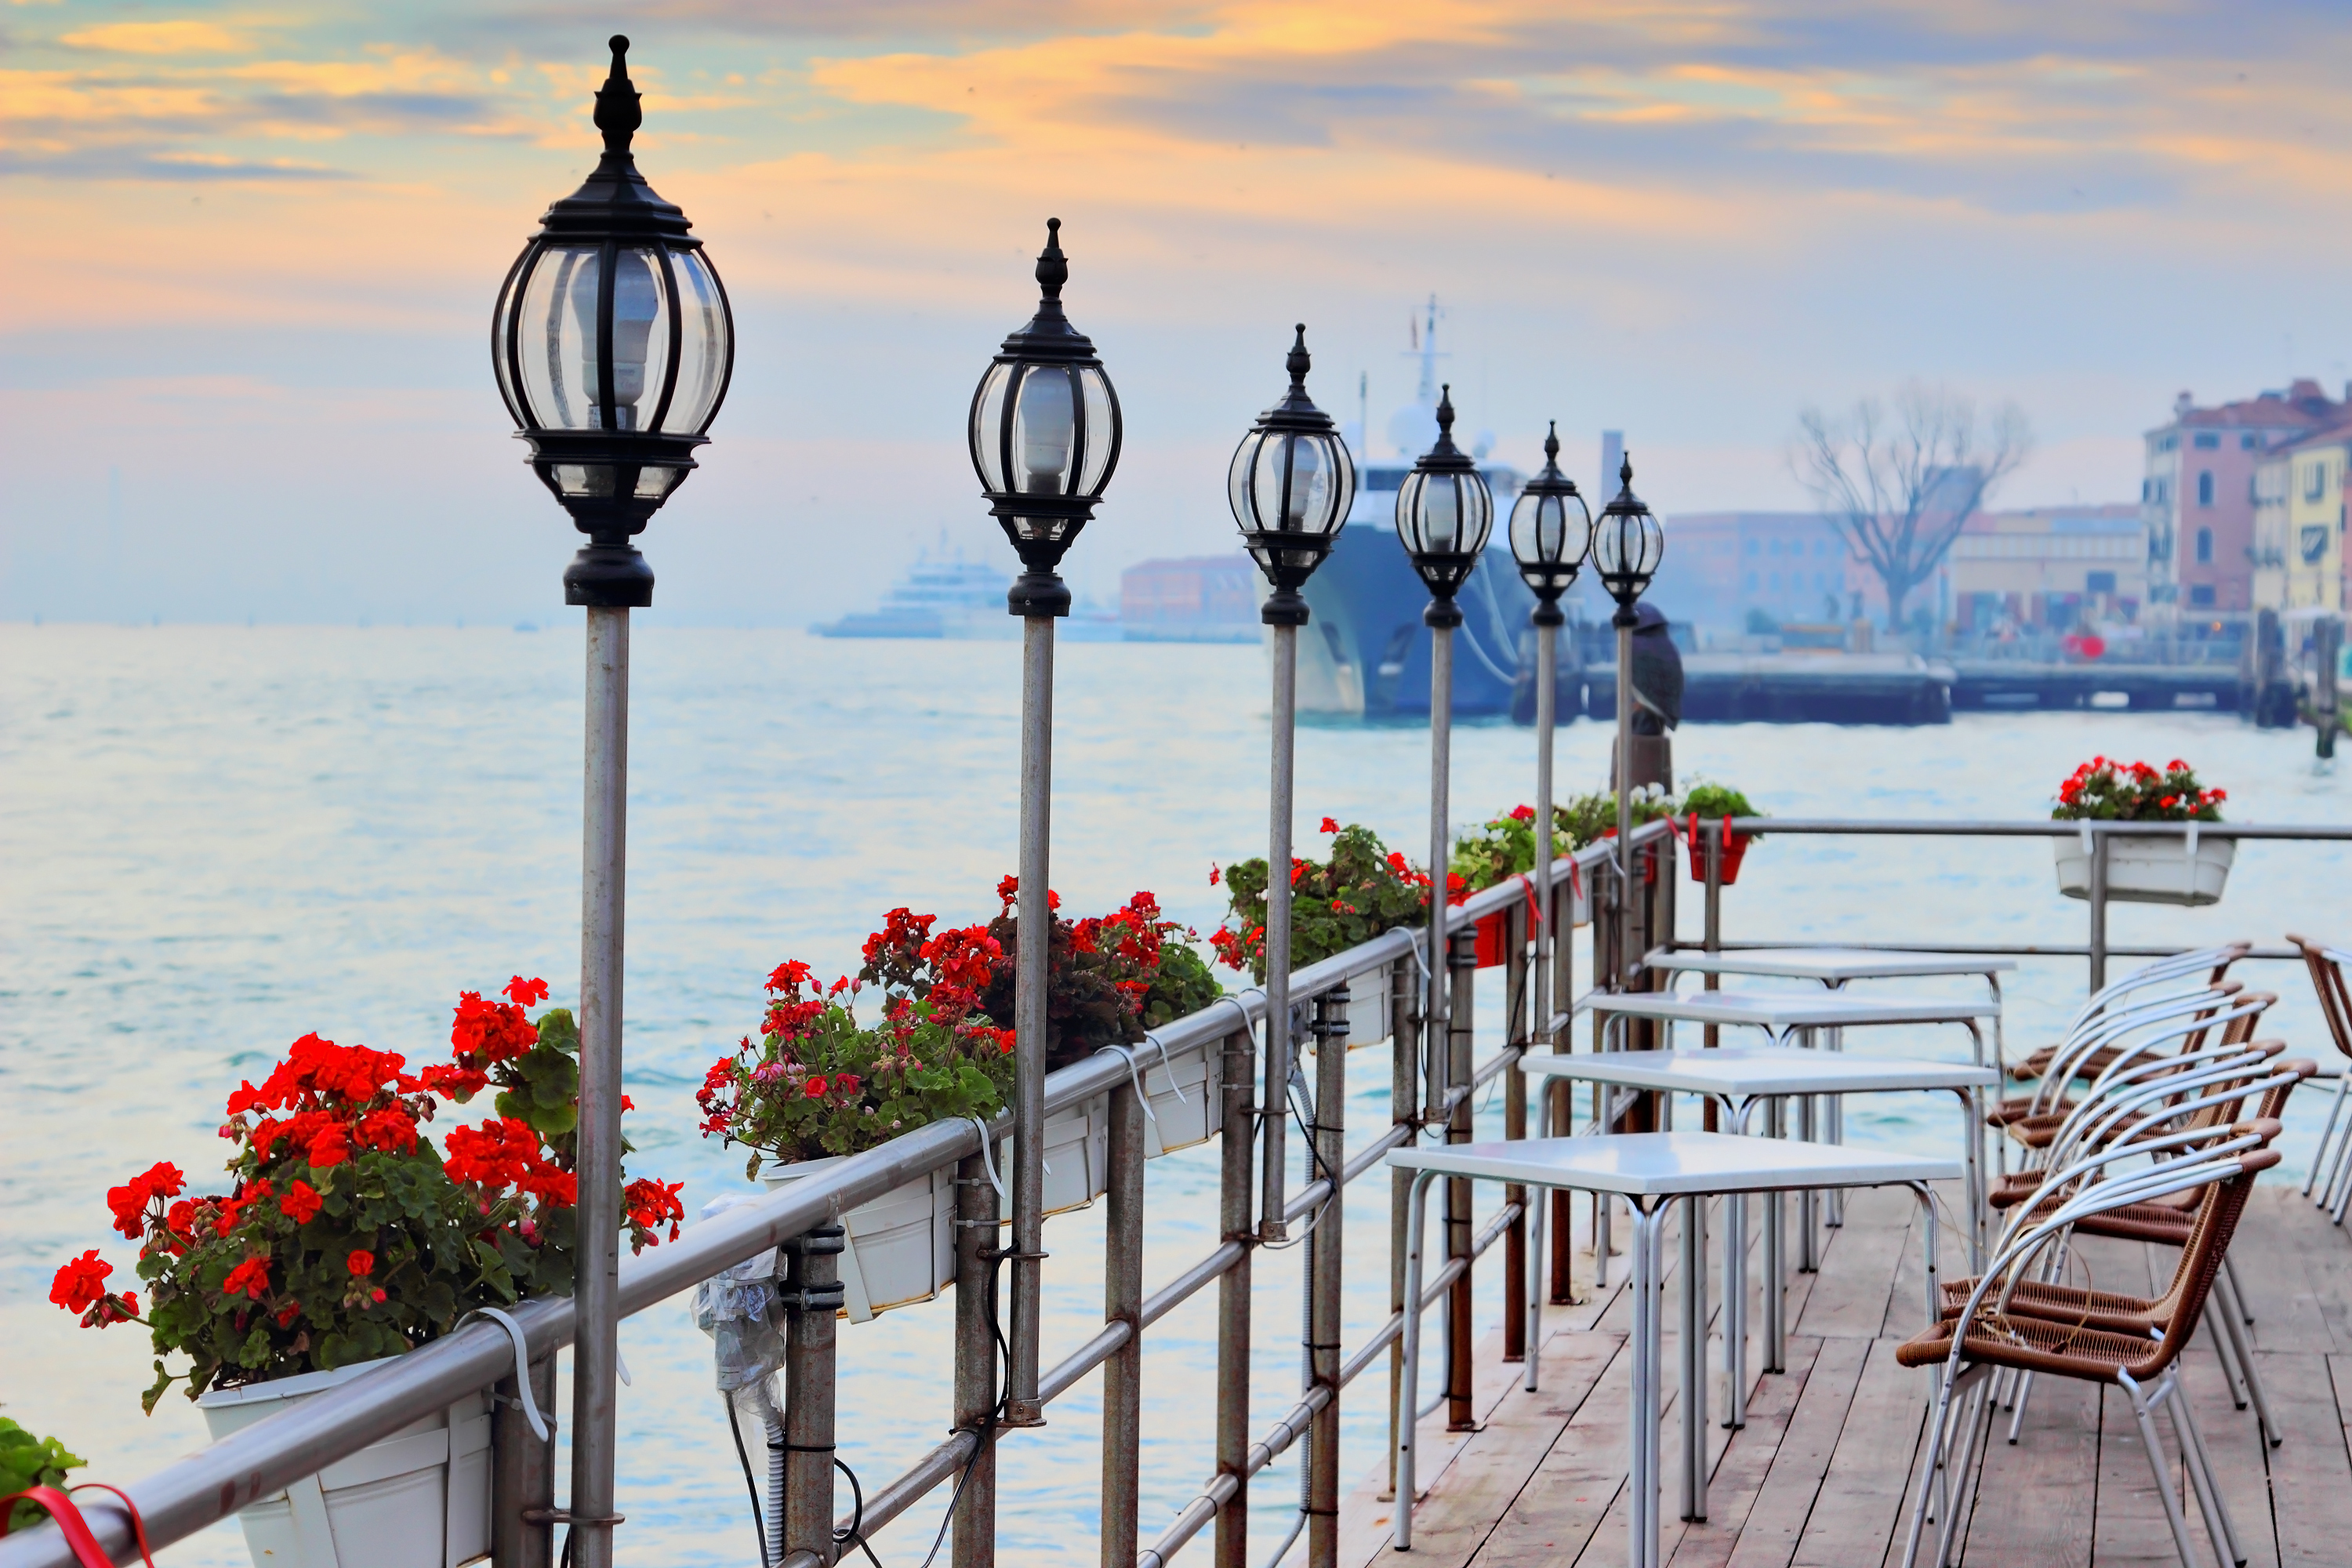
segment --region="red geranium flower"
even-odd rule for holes
[[[813,1075],[807,1080],[803,1091],[806,1098],[813,1100],[823,1098],[828,1091],[827,1079],[821,1075]]]
[[[364,1277],[372,1274],[375,1264],[374,1255],[367,1249],[353,1249],[347,1258],[347,1266],[351,1274],[356,1277]]]
[[[320,1194],[306,1183],[298,1178],[291,1182],[279,1205],[281,1211],[298,1224],[307,1224],[319,1211],[324,1202]]]
[[[237,1265],[224,1280],[221,1287],[225,1295],[244,1294],[257,1301],[266,1295],[269,1288],[268,1257],[250,1257]]]
[[[1329,836],[1340,832],[1340,826],[1333,816],[1326,816],[1321,819],[1320,831]]]
[[[105,1282],[113,1268],[100,1259],[96,1249],[89,1249],[79,1258],[62,1265],[54,1277],[49,1297],[53,1303],[71,1311],[83,1312],[97,1305],[106,1295]]]

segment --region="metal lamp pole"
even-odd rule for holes
[[[1449,973],[1444,932],[1449,854],[1452,632],[1464,619],[1454,596],[1473,570],[1492,530],[1492,495],[1474,459],[1455,447],[1451,433],[1455,416],[1447,384],[1436,410],[1439,436],[1400,486],[1394,516],[1399,540],[1433,596],[1422,617],[1432,629],[1431,701],[1431,887],[1425,978],[1424,1043],[1430,1068],[1430,1106],[1440,1105],[1448,1084]]]
[[[1261,610],[1273,641],[1269,847],[1265,940],[1267,1016],[1264,1085],[1265,1129],[1259,1237],[1269,1242],[1286,1239],[1286,1106],[1294,1055],[1290,1026],[1291,922],[1297,629],[1310,619],[1301,589],[1329,549],[1351,506],[1356,485],[1353,460],[1332,422],[1307,396],[1304,381],[1312,364],[1300,323],[1285,363],[1291,381],[1284,398],[1262,414],[1228,464],[1228,500],[1244,540],[1273,590]],[[1331,1394],[1310,1425],[1302,1479],[1310,1568],[1326,1568],[1336,1560],[1339,1500],[1341,1190],[1337,1180],[1316,1222],[1307,1261],[1307,1373]],[[1318,1068],[1308,1178],[1339,1159],[1337,1101],[1344,1097],[1345,1040],[1325,1036],[1318,1040]]]
[[[1520,574],[1538,599],[1531,618],[1537,633],[1537,761],[1534,886],[1536,906],[1543,917],[1536,935],[1535,979],[1531,989],[1531,1045],[1549,1045],[1552,1039],[1554,926],[1559,918],[1552,898],[1551,871],[1554,857],[1553,762],[1557,704],[1557,648],[1559,630],[1565,619],[1558,602],[1574,582],[1591,547],[1593,523],[1582,495],[1558,466],[1559,440],[1554,421],[1545,440],[1546,465],[1515,500],[1510,522],[1510,543]],[[1568,1210],[1565,1193],[1553,1197],[1558,1237],[1565,1238]],[[1565,1093],[1562,1085],[1546,1088],[1547,1095]],[[1555,1247],[1563,1258],[1567,1248],[1556,1240]],[[1566,1290],[1564,1273],[1554,1282]]]
[[[1055,218],[1048,221],[1048,241],[1034,268],[1042,299],[1032,321],[1006,338],[975,391],[967,430],[971,454],[987,500],[1025,568],[1008,594],[1008,610],[1024,620],[1021,816],[1016,900],[1014,1146],[1012,1176],[1012,1334],[1004,1426],[1043,1426],[1038,1389],[1041,1297],[1044,1104],[1052,922],[1049,874],[1053,666],[1055,619],[1069,614],[1071,596],[1057,564],[1091,516],[1117,463],[1123,430],[1116,395],[1091,342],[1069,323],[1059,299],[1069,272]]]
[[[494,314],[492,349],[499,386],[537,473],[589,540],[564,573],[565,604],[586,608],[583,893],[572,1472],[569,1509],[550,1515],[571,1527],[565,1554],[576,1568],[610,1568],[614,1524],[618,1235],[622,1219],[623,1004],[630,610],[650,605],[655,575],[632,542],[696,464],[692,457],[725,395],[733,358],[732,323],[723,289],[681,210],[655,194],[635,167],[630,143],[643,114],[626,68],[627,38],[614,36],[609,76],[594,98],[604,153],[580,190],[552,205],[509,273]]]
[[[1664,538],[1657,520],[1630,489],[1633,471],[1628,452],[1621,462],[1619,493],[1610,500],[1593,529],[1592,557],[1597,572],[1617,606],[1612,619],[1617,634],[1616,677],[1616,797],[1617,817],[1615,929],[1618,952],[1612,985],[1621,990],[1629,984],[1641,956],[1625,950],[1626,912],[1632,900],[1631,784],[1633,688],[1632,669],[1635,607],[1663,562]]]

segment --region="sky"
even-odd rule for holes
[[[0,30],[0,619],[555,624],[573,534],[523,463],[487,363],[488,318],[500,279],[541,212],[594,163],[590,97],[621,29],[646,102],[639,167],[692,218],[732,297],[740,339],[733,385],[697,472],[647,531],[660,622],[791,625],[870,605],[921,545],[1008,560],[961,447],[967,400],[998,341],[1027,317],[1045,218],[1063,218],[1071,317],[1097,342],[1128,416],[1121,469],[1066,568],[1080,593],[1115,598],[1118,570],[1141,559],[1231,550],[1222,473],[1233,444],[1279,391],[1291,322],[1307,321],[1323,405],[1380,433],[1415,388],[1408,325],[1431,297],[1463,427],[1525,468],[1557,418],[1571,474],[1591,480],[1602,427],[1624,429],[1643,493],[1662,513],[1805,506],[1784,456],[1803,406],[1839,407],[1916,378],[2026,410],[2038,447],[1996,505],[2134,500],[2141,437],[2184,388],[2210,402],[2315,375],[2335,391],[2351,375],[2352,12],[2317,0],[1886,0],[1297,1],[1110,5],[1097,0],[719,0],[226,5],[5,0]]]

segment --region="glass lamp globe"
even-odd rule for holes
[[[1660,524],[1645,504],[1631,490],[1632,468],[1628,453],[1621,464],[1621,489],[1594,524],[1591,559],[1602,584],[1619,606],[1614,620],[1619,625],[1632,625],[1634,605],[1648,587],[1663,562],[1664,542]]]
[[[1301,322],[1286,362],[1291,381],[1284,399],[1264,412],[1233,454],[1228,471],[1228,501],[1245,545],[1274,590],[1261,616],[1270,625],[1306,625],[1307,606],[1297,592],[1323,559],[1352,505],[1357,482],[1352,457],[1329,417],[1313,404],[1304,386],[1311,363]]]
[[[976,389],[969,416],[969,453],[992,509],[1028,571],[1013,591],[1013,613],[1067,615],[1070,596],[1055,572],[1062,556],[1089,519],[1116,467],[1122,439],[1122,421],[1116,393],[1090,342],[1068,321],[1059,298],[1069,271],[1055,218],[1034,271],[1043,294],[1034,317],[1005,340]]]
[[[1520,574],[1544,607],[1554,610],[1559,598],[1574,583],[1592,544],[1593,524],[1588,507],[1574,482],[1559,469],[1557,460],[1559,447],[1555,421],[1545,440],[1546,466],[1521,491],[1513,505],[1509,526],[1510,545]]]
[[[681,209],[656,195],[635,164],[629,143],[642,119],[639,97],[626,73],[627,38],[615,36],[609,77],[596,95],[595,122],[604,133],[604,154],[580,190],[552,205],[508,274],[493,315],[492,355],[499,391],[541,476],[597,548],[635,552],[627,543],[687,475],[727,392],[734,353],[731,315],[724,288]],[[616,578],[596,590],[567,572],[567,603],[650,603],[651,574],[639,559],[625,583]],[[573,596],[582,592],[635,592],[627,600]]]
[[[1472,458],[1454,446],[1451,434],[1455,414],[1450,400],[1450,384],[1444,388],[1436,413],[1439,433],[1433,447],[1420,458],[1399,488],[1394,521],[1399,539],[1437,604],[1451,608],[1454,595],[1474,567],[1488,539],[1493,521],[1492,493]]]

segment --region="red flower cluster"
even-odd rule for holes
[[[499,1117],[476,1128],[454,1127],[444,1140],[446,1153],[442,1167],[453,1181],[476,1184],[497,1195],[511,1190],[523,1192],[541,1203],[562,1207],[576,1204],[577,1179],[546,1156],[540,1134],[521,1119]]]
[[[625,1209],[633,1227],[650,1234],[667,1224],[668,1239],[677,1240],[684,1215],[680,1195],[684,1183],[663,1183],[650,1178],[628,1182],[624,1190]]]
[[[107,1199],[118,1234],[129,1239],[137,1240],[145,1233],[151,1203],[176,1196],[185,1189],[185,1176],[175,1165],[161,1162],[124,1185],[109,1189]]]
[[[545,999],[549,989],[543,979],[514,976],[503,992],[511,1000],[504,1003],[486,1001],[478,992],[461,992],[450,1037],[455,1061],[427,1067],[419,1077],[422,1085],[462,1103],[488,1084],[487,1068],[527,1053],[539,1044],[538,1030],[524,1013],[524,1006]]]
[[[2140,760],[2129,763],[2096,756],[2078,767],[2060,786],[2053,816],[2063,819],[2189,821],[2218,821],[2227,791],[2202,789],[2188,763],[2177,758],[2159,770]]]
[[[354,1148],[408,1152],[416,1148],[418,1122],[431,1116],[431,1102],[419,1094],[425,1083],[404,1073],[404,1058],[362,1047],[341,1047],[312,1033],[298,1040],[259,1089],[246,1081],[229,1097],[224,1137],[248,1137],[255,1152],[266,1161],[281,1140],[301,1151],[311,1168],[329,1168],[348,1159]],[[242,1119],[253,1111],[292,1110],[285,1119],[263,1114],[248,1126]]]
[[[996,891],[1004,910],[1009,912],[1013,910],[1018,896],[1018,879],[1016,876],[1008,875],[1000,879]],[[1058,910],[1061,902],[1057,893],[1049,889],[1047,895],[1048,911]]]
[[[100,1259],[94,1248],[60,1267],[53,1279],[49,1298],[52,1303],[80,1315],[81,1326],[104,1328],[115,1322],[134,1320],[139,1309],[135,1294],[115,1294],[107,1289],[106,1281],[113,1268]]]

